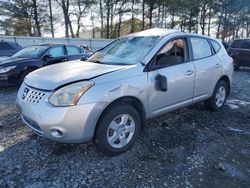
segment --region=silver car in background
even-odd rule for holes
[[[233,72],[233,63],[220,42],[215,39],[204,36],[163,29],[151,29],[123,37],[116,40],[96,52],[85,62],[78,61],[70,63],[64,63],[43,68],[33,72],[26,77],[18,92],[17,103],[24,123],[37,134],[58,142],[69,143],[81,143],[93,140],[99,149],[107,155],[116,155],[129,149],[138,137],[147,119],[205,100],[206,108],[217,112],[224,104],[226,99],[230,92]]]

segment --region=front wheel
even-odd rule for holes
[[[222,80],[218,82],[213,92],[213,94],[211,98],[204,102],[206,106],[209,110],[216,111],[220,110],[223,106],[226,100],[228,91],[228,87],[225,81]]]
[[[95,143],[99,150],[105,154],[111,156],[117,155],[124,152],[130,148],[138,137],[140,132],[141,126],[141,122],[139,114],[135,108],[128,104],[120,103],[110,108],[103,116],[100,120],[96,131],[95,138]]]

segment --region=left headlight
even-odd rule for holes
[[[71,84],[61,88],[54,93],[50,96],[49,101],[52,105],[57,106],[69,106],[76,105],[81,96],[89,89],[94,85],[94,82],[92,81],[81,81],[83,82],[79,82]]]
[[[17,66],[10,66],[8,67],[0,68],[0,73],[6,73],[15,68]]]

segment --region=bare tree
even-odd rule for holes
[[[74,8],[74,12],[72,13],[70,13],[76,17],[76,20],[77,28],[76,33],[76,37],[79,37],[80,30],[82,26],[82,19],[84,15],[86,15],[90,7],[95,4],[95,1],[93,0],[74,0],[73,2],[72,0],[72,5]]]
[[[100,13],[101,25],[100,34],[102,39],[104,36],[103,32],[104,28],[104,23],[103,8],[103,4],[102,0],[99,0],[99,7]]]
[[[34,13],[35,27],[36,25],[37,35],[40,36],[41,36],[41,32],[40,23],[39,22],[37,8],[38,10],[37,5],[37,0],[32,0],[33,4]]]
[[[71,33],[71,37],[74,38],[75,36],[73,30],[72,24],[70,18],[69,12],[70,0],[56,0],[59,5],[61,6],[63,13],[64,18],[65,30],[65,37],[68,38],[69,36],[69,29]]]
[[[49,16],[50,24],[51,34],[54,39],[54,30],[53,19],[52,8],[52,4],[51,0],[48,0],[49,4]]]
[[[110,38],[110,10],[111,6],[110,5],[112,0],[107,0],[106,3],[106,11],[107,9],[106,18],[106,38]]]
[[[146,29],[145,28],[145,0],[142,0],[142,30]]]

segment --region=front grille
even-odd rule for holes
[[[39,103],[46,94],[44,91],[37,90],[32,88],[25,87],[23,91],[23,95],[22,96],[23,100],[29,103],[31,103],[35,104]]]
[[[43,136],[43,132],[36,122],[35,122],[28,118],[22,115],[21,116],[21,117],[23,121],[27,126],[27,127],[31,129],[37,134],[41,136]]]

